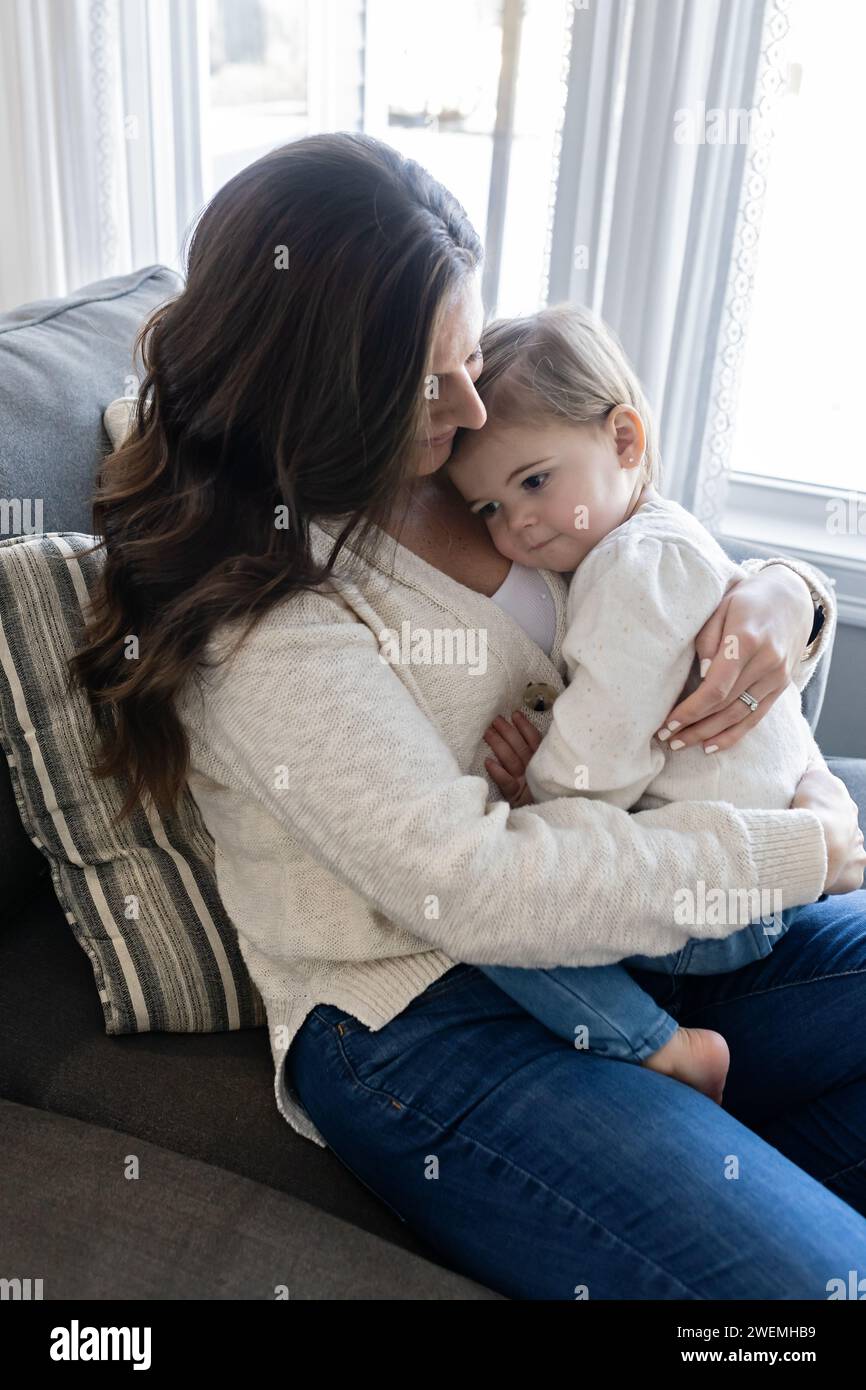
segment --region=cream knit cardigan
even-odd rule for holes
[[[494,716],[522,707],[542,733],[549,727],[551,699],[563,689],[566,580],[544,571],[557,618],[550,659],[492,599],[465,588],[380,532],[383,549],[374,565],[348,555],[330,592],[294,595],[271,608],[231,661],[190,681],[177,702],[191,745],[190,789],[214,840],[218,890],[239,934],[240,950],[267,1008],[278,1108],[295,1130],[325,1147],[325,1140],[286,1083],[284,1063],[290,1042],[312,1007],[327,1001],[377,1031],[456,962],[542,967],[610,963],[635,953],[662,954],[681,948],[689,935],[718,936],[738,928],[677,926],[676,889],[704,887],[780,890],[785,906],[812,901],[822,893],[827,855],[819,820],[809,811],[738,810],[727,804],[689,801],[635,814],[577,796],[511,811],[487,776],[482,734]],[[436,656],[436,631],[473,637],[486,659],[449,663],[447,644],[438,648],[439,661],[383,659],[380,638],[402,635],[404,656],[429,641]],[[324,560],[340,527],[333,520],[311,529],[314,554]],[[210,638],[208,660],[225,653],[240,628],[226,623]],[[832,617],[833,596],[809,567],[797,566]],[[820,639],[800,675],[805,684],[822,647]]]

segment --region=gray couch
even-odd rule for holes
[[[264,1028],[209,1035],[149,1034],[107,1037],[89,961],[74,939],[56,899],[44,860],[21,827],[4,764],[0,768],[0,899],[4,907],[0,944],[0,1218],[4,1278],[43,1278],[45,1298],[273,1298],[275,1285],[286,1284],[294,1298],[489,1299],[501,1296],[453,1272],[336,1159],[335,1155],[296,1135],[275,1109],[270,1051]],[[89,497],[96,461],[110,447],[101,422],[106,405],[126,390],[135,331],[152,308],[181,288],[178,278],[163,266],[152,267],[86,287],[63,300],[33,304],[0,316],[0,499],[44,499],[43,530],[91,532]],[[838,765],[866,813],[866,763],[850,761]],[[808,712],[817,719],[827,661],[808,692]],[[142,1177],[133,1184],[120,1177],[125,1155],[139,1156]]]

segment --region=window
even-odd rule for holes
[[[484,297],[489,313],[512,314],[533,311],[544,302],[543,272],[548,232],[555,142],[561,119],[565,90],[550,76],[566,53],[569,0],[438,0],[435,7],[395,0],[200,0],[210,59],[202,115],[203,186],[206,199],[239,170],[269,149],[313,131],[362,128],[422,163],[460,199],[486,247]]]
[[[866,287],[862,251],[860,114],[858,93],[861,57],[866,39],[866,7],[828,0],[819,6],[796,0],[790,11],[791,86],[777,106],[740,378],[724,533],[750,543],[754,553],[794,553],[825,570],[836,586],[840,617],[851,625],[866,626],[866,469],[858,419],[863,367],[862,326],[866,312]]]
[[[217,189],[245,165],[270,148],[307,132],[307,55],[308,33],[306,0],[210,0],[209,35],[208,133],[210,160],[208,171],[211,190]]]
[[[794,68],[794,89],[779,101],[769,164],[752,301],[743,356],[731,468],[739,472],[845,490],[862,489],[866,470],[856,417],[863,381],[863,325],[866,320],[866,276],[863,263],[861,66],[866,42],[866,7],[828,0],[819,5],[800,2],[792,8],[789,52]]]
[[[484,299],[490,315],[529,313],[544,303],[543,265],[548,231],[555,138],[561,122],[565,91],[551,76],[565,59],[569,0],[439,0],[435,6],[408,4],[403,0],[366,0],[365,129],[419,161],[461,201],[486,248]]]
[[[202,115],[203,182],[206,199],[242,168],[275,147],[306,134],[331,129],[358,129],[361,120],[362,92],[360,84],[363,0],[198,0],[202,7],[201,26],[209,56]]]

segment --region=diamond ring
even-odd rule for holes
[[[757,711],[759,702],[748,691],[744,691],[737,697],[749,707],[752,712]]]

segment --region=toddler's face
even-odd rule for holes
[[[636,470],[627,466],[617,448],[615,433],[600,426],[560,424],[499,427],[490,422],[481,429],[461,435],[457,450],[446,465],[449,477],[475,513],[483,515],[496,548],[505,556],[526,566],[564,572],[574,571],[588,552],[626,517],[635,490]]]

